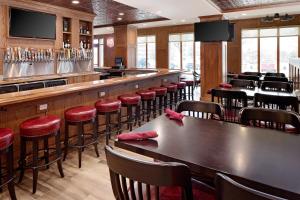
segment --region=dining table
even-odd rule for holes
[[[134,133],[148,131],[157,131],[158,137],[151,139],[135,141],[123,141],[115,140],[115,146],[126,150],[158,160],[166,162],[178,162],[186,164],[190,169],[193,176],[207,180],[213,181],[216,173],[224,173],[240,183],[263,192],[289,199],[300,199],[300,160],[299,156],[300,152],[300,136],[295,134],[291,134],[271,129],[253,127],[249,127],[238,124],[208,119],[203,119],[185,116],[182,121],[171,120],[166,115],[162,115],[153,120],[132,131]]]

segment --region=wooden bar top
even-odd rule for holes
[[[41,81],[55,79],[60,79],[72,77],[87,75],[91,75],[95,74],[95,75],[99,74],[100,76],[101,72],[94,72],[94,71],[92,72],[75,73],[61,74],[46,75],[40,76],[29,77],[17,78],[12,78],[1,80],[0,81],[0,85],[15,84],[29,82]]]
[[[63,95],[73,93],[80,92],[92,89],[95,89],[103,87],[107,87],[119,84],[123,84],[132,82],[137,81],[141,81],[147,79],[168,75],[174,74],[179,74],[181,71],[173,70],[166,70],[162,69],[157,72],[127,76],[118,78],[114,78],[105,80],[100,80],[80,83],[70,84],[62,86],[32,90],[5,94],[0,95],[0,107],[30,101]]]

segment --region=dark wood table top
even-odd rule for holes
[[[277,96],[294,96],[298,97],[297,96],[295,92],[291,93],[283,92],[264,91],[261,89],[257,87],[254,87],[256,88],[252,90],[250,89],[240,88],[236,87],[230,88],[222,88],[219,87],[215,89],[225,90],[238,91],[242,91],[246,92],[247,96],[251,98],[253,98],[256,92],[257,93],[270,95]]]
[[[171,120],[164,116],[160,116],[152,121],[133,131],[133,132],[154,130],[158,132],[159,136],[154,139],[143,141],[115,141],[115,146],[140,154],[164,161],[175,161],[187,164],[190,168],[193,174],[207,175],[213,177],[216,172],[220,172],[225,173],[239,180],[248,181],[257,186],[256,188],[269,193],[291,199],[300,199],[300,140],[300,136],[289,134],[275,130],[246,127],[236,124],[210,120],[206,120],[189,117],[183,118],[183,125]]]

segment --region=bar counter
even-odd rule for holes
[[[69,108],[82,105],[94,105],[96,101],[102,98],[117,98],[118,95],[134,93],[139,90],[179,81],[180,71],[159,70],[156,72],[136,75],[132,75],[119,78],[114,78],[110,79],[71,84],[49,88],[45,88],[19,92],[9,93],[0,95],[0,127],[12,128],[15,133],[15,155],[17,159],[19,156],[19,125],[26,119],[47,114],[58,115],[63,121],[64,117],[64,111]],[[62,132],[62,140],[64,136],[64,123],[63,122],[61,128]],[[100,122],[102,125],[105,120],[100,118]]]

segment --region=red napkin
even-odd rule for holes
[[[229,88],[227,89],[232,88],[232,85],[227,83],[221,83],[220,82],[219,87],[224,88]]]
[[[176,112],[168,108],[164,110],[166,111],[165,112],[170,119],[173,119],[182,121],[182,120],[184,116],[183,114],[179,113]]]
[[[144,140],[157,137],[158,135],[156,131],[145,131],[145,132],[129,133],[124,133],[117,136],[118,140]]]

